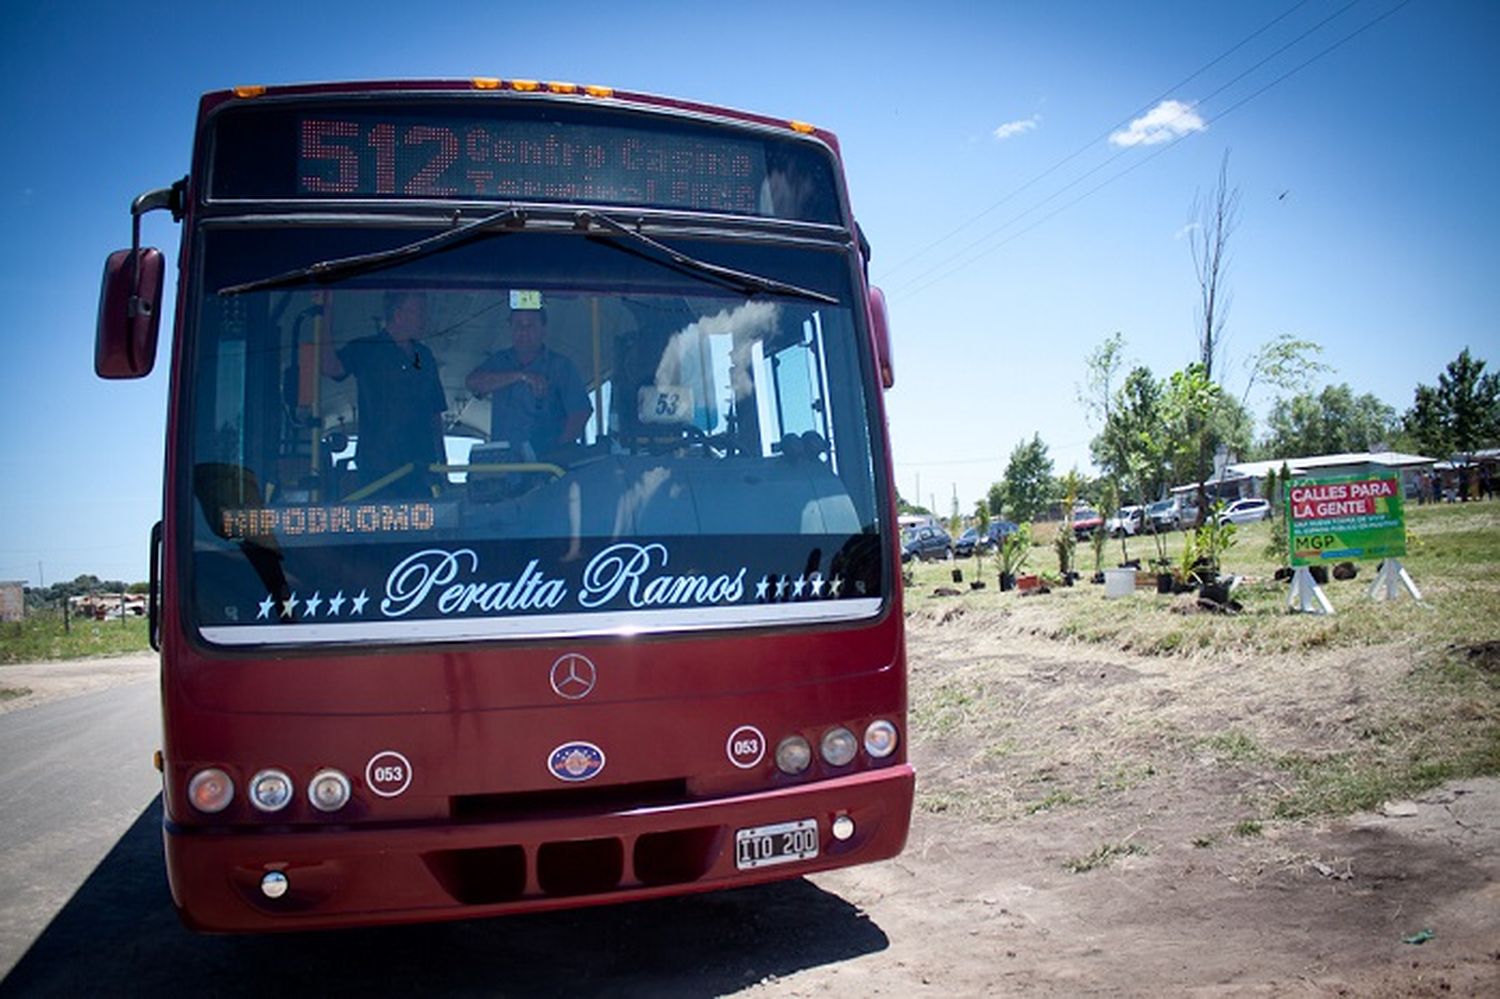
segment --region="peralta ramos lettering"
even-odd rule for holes
[[[418,551],[397,564],[388,577],[380,612],[388,617],[403,617],[427,605],[443,616],[556,609],[570,598],[567,581],[547,575],[536,559],[529,560],[513,578],[479,579],[480,559],[474,549],[433,549]],[[575,599],[579,606],[596,609],[620,600],[634,609],[671,606],[699,606],[739,602],[744,596],[745,567],[731,574],[670,574],[664,571],[670,559],[665,545],[618,543],[596,554],[583,570]]]

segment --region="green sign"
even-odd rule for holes
[[[1382,472],[1338,477],[1299,479],[1292,482],[1287,495],[1290,564],[1300,566],[1318,562],[1395,557],[1405,555],[1405,532],[1402,488],[1398,472]]]

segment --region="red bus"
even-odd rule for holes
[[[892,379],[883,297],[867,284],[868,247],[850,212],[836,137],[806,124],[597,86],[481,79],[239,88],[202,97],[189,175],[134,202],[134,245],[106,263],[95,359],[101,377],[141,377],[154,366],[164,256],[140,245],[140,216],[164,208],[182,223],[166,440],[164,510],[152,537],[151,631],[162,660],[164,842],[171,895],[188,926],[213,931],[267,931],[468,917],[609,902],[736,886],[889,858],[904,848],[915,781],[906,757],[905,655],[894,496],[881,391]]]

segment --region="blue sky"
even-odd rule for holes
[[[448,3],[418,8],[363,4],[82,3],[9,11],[0,47],[5,153],[0,170],[8,237],[0,249],[9,356],[0,378],[0,578],[145,577],[147,531],[159,514],[166,365],[141,382],[101,382],[92,375],[92,340],[103,257],[129,241],[129,200],[186,172],[198,94],[232,85],[351,78],[503,76],[569,80],[657,92],[813,121],[841,136],[854,209],[874,246],[873,275],[888,291],[896,344],[897,387],[887,395],[900,489],[947,510],[954,490],[966,511],[1000,473],[1014,444],[1039,431],[1061,469],[1088,466],[1088,428],[1075,400],[1086,353],[1114,330],[1127,337],[1129,357],[1163,374],[1193,359],[1195,287],[1184,227],[1196,192],[1209,193],[1225,150],[1243,202],[1232,262],[1226,386],[1243,390],[1242,358],[1271,336],[1286,332],[1322,343],[1335,379],[1406,409],[1417,380],[1429,382],[1464,346],[1500,365],[1500,209],[1494,162],[1500,150],[1500,4],[1387,0],[1269,0],[1255,3],[567,4]],[[1100,136],[1145,115],[1159,97],[1182,103],[1180,142],[1125,147]],[[144,234],[174,257],[176,226],[155,215]],[[1181,87],[1179,82],[1284,14],[1280,21]],[[1262,94],[1255,93],[1306,60],[1313,62]],[[1262,416],[1271,398],[1253,394],[1251,407]],[[1278,56],[1273,52],[1329,19]]]

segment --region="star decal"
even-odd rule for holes
[[[811,592],[812,596],[817,597],[821,596],[825,582],[820,573],[816,572],[811,577]]]
[[[843,581],[842,577],[835,576],[829,584],[830,595],[835,598],[838,597],[843,586]]]
[[[756,600],[765,600],[767,596],[769,584],[769,578],[764,575],[756,585]]]
[[[796,580],[793,586],[793,599],[801,597],[806,586],[806,577],[803,575],[799,575]]]
[[[362,589],[359,595],[353,599],[350,611],[352,615],[361,615],[365,605],[368,601],[367,591]]]
[[[274,596],[268,593],[265,599],[259,605],[259,612],[257,616],[257,620],[268,619],[276,603]]]
[[[779,598],[785,595],[788,585],[788,578],[778,576],[776,583],[776,596]]]
[[[338,617],[345,598],[341,589],[334,597],[329,599],[328,604],[328,616]]]
[[[295,610],[300,601],[294,591],[287,600],[282,602],[281,617],[290,619],[294,617]]]
[[[307,599],[304,603],[304,617],[315,617],[318,608],[323,602],[319,591],[315,591],[313,597]]]

